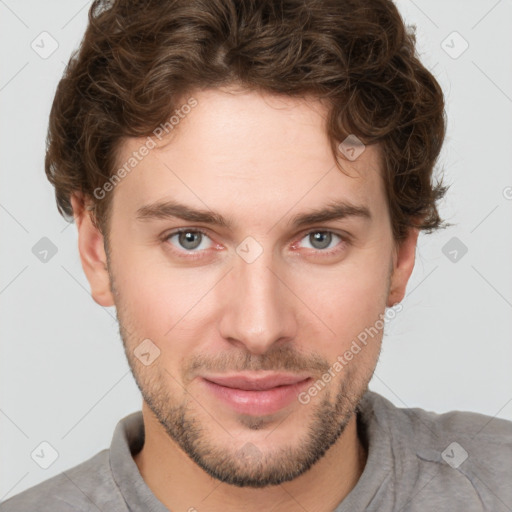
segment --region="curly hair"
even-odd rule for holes
[[[107,237],[112,193],[100,199],[93,193],[114,174],[117,150],[125,138],[148,136],[168,119],[183,97],[192,91],[238,84],[247,89],[296,97],[312,96],[327,103],[326,131],[338,168],[339,144],[351,133],[367,144],[379,143],[382,148],[383,174],[394,239],[398,241],[404,238],[410,226],[431,232],[444,226],[436,205],[448,189],[439,181],[434,182],[433,172],[445,136],[445,114],[442,90],[433,76],[421,63],[416,52],[414,32],[406,27],[395,5],[388,0],[94,0],[89,12],[89,23],[79,49],[72,55],[57,89],[49,119],[45,172],[55,189],[58,211],[71,222],[73,215],[70,196],[78,191],[91,201],[94,223]]]

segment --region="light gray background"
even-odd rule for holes
[[[121,417],[140,408],[141,398],[126,363],[113,311],[94,304],[78,257],[76,228],[58,216],[53,191],[44,174],[43,165],[47,120],[55,88],[72,50],[78,46],[86,24],[89,2],[75,1],[0,0],[1,73],[0,78],[1,179],[0,218],[2,233],[0,276],[1,340],[0,433],[2,441],[0,469],[0,499],[4,499],[82,461],[109,445],[114,426]],[[512,169],[512,30],[512,0],[402,0],[397,3],[407,22],[416,25],[420,51],[427,66],[435,72],[447,96],[448,134],[440,164],[451,187],[440,213],[456,226],[434,235],[420,236],[416,265],[401,312],[390,325],[371,387],[402,407],[419,407],[440,412],[456,409],[475,411],[512,420],[512,269]],[[51,444],[60,455],[48,469],[41,469],[30,456],[43,440]],[[59,251],[44,264],[32,252],[32,248],[42,237],[48,237]],[[453,263],[441,250],[455,236],[469,249]],[[48,31],[60,47],[45,60],[31,48],[32,41],[49,51],[50,39],[41,42],[41,32]],[[451,58],[463,49],[464,41],[452,32],[457,31],[470,47],[457,58]]]

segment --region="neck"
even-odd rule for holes
[[[354,414],[340,438],[310,470],[293,480],[280,485],[261,488],[243,488],[222,483],[211,477],[184,453],[181,449],[167,434],[154,415],[144,403],[143,412],[145,431],[145,440],[143,448],[134,458],[142,477],[155,496],[170,510],[206,510],[210,512],[233,512],[241,510],[249,512],[258,512],[262,510],[272,510],[273,512],[296,511],[326,512],[331,511],[346,497],[356,484],[362,473],[367,459],[366,449],[358,436],[356,415]]]

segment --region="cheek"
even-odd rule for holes
[[[212,335],[211,330],[214,326],[213,320],[218,317],[216,310],[215,295],[212,291],[219,279],[219,272],[211,269],[171,267],[163,258],[152,258],[152,251],[132,250],[129,257],[116,264],[116,286],[118,290],[118,300],[122,315],[118,312],[120,320],[132,334],[130,343],[135,346],[147,337],[156,344],[161,351],[162,361],[167,361],[166,367],[172,367],[186,354],[197,349],[198,344]]]
[[[385,309],[388,287],[388,278],[389,268],[385,258],[368,254],[366,258],[361,258],[357,261],[350,262],[329,274],[328,278],[315,274],[303,279],[301,288],[308,291],[304,300],[318,316],[321,321],[317,322],[318,328],[328,335],[319,337],[323,342],[323,350],[327,353],[333,353],[337,355],[351,345],[352,341],[368,328],[374,326]],[[373,339],[380,340],[382,332],[378,333]]]
[[[140,337],[161,340],[165,339],[166,335],[187,313],[198,299],[196,296],[201,292],[198,280],[193,278],[191,273],[187,274],[149,260],[148,255],[132,250],[130,257],[114,263],[118,308],[122,310],[123,320]]]

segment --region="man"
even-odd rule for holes
[[[95,301],[102,306],[115,305],[126,355],[144,400],[142,410],[119,421],[111,446],[87,461],[2,503],[1,511],[280,511],[511,510],[512,423],[465,411],[437,415],[418,409],[400,409],[367,388],[379,356],[385,322],[397,313],[413,268],[418,233],[442,227],[436,204],[447,190],[431,176],[444,138],[444,103],[438,83],[416,58],[413,41],[392,2],[385,0],[314,1],[186,0],[164,1],[93,2],[89,25],[79,52],[71,61],[57,91],[50,118],[46,172],[55,189],[59,211],[76,219],[81,260]]]

